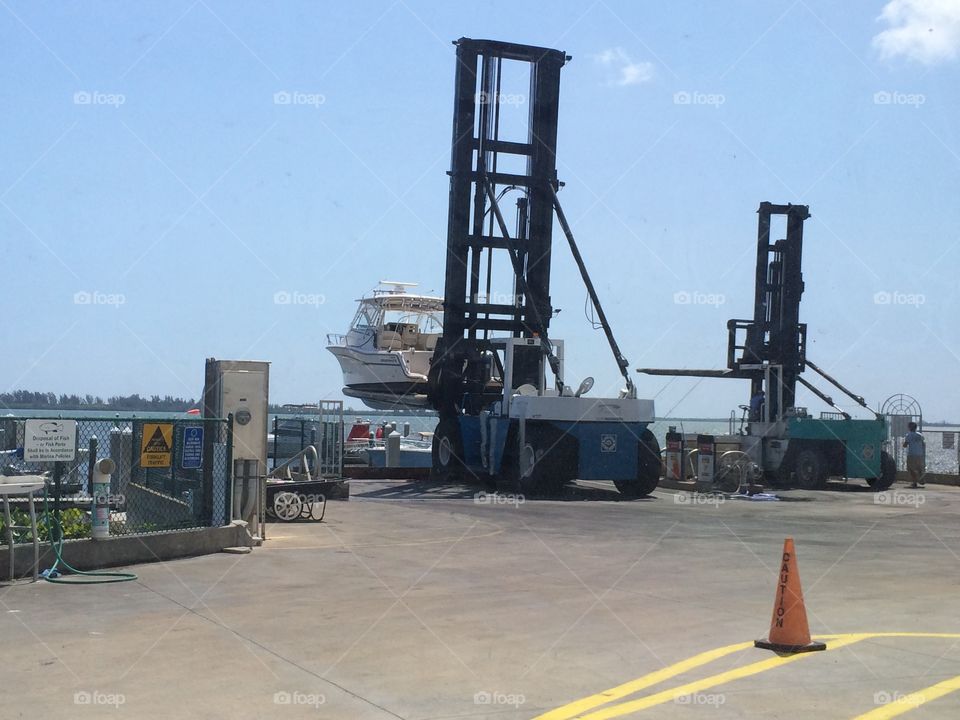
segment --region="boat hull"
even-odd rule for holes
[[[409,372],[400,352],[368,351],[342,346],[328,346],[328,350],[336,357],[341,367],[344,385],[342,391],[344,395],[359,399],[370,408],[380,410],[429,407],[426,396],[427,380],[425,375]]]

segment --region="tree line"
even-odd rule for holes
[[[63,411],[74,410],[89,410],[171,412],[184,412],[190,409],[202,407],[200,400],[177,397],[153,395],[146,397],[136,393],[124,396],[116,395],[105,398],[97,395],[58,394],[50,392],[38,392],[26,390],[16,390],[11,392],[0,393],[0,415],[3,409],[21,409]],[[431,415],[434,411],[421,409],[374,411],[361,409],[345,408],[344,415]],[[269,404],[269,413],[296,414],[297,410],[283,405]],[[316,411],[306,410],[301,414],[309,414]]]
[[[39,392],[24,390],[17,390],[10,392],[0,393],[0,407],[14,409],[58,410],[129,410],[165,412],[185,411],[200,406],[197,400],[178,397],[153,395],[145,398],[136,393],[125,396],[116,395],[105,398],[89,394],[82,395],[72,394],[58,394],[50,392]]]

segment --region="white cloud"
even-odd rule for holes
[[[652,79],[654,74],[654,65],[649,62],[634,62],[626,52],[620,47],[607,49],[595,56],[597,62],[612,71],[611,84],[622,86],[634,85],[646,82]]]
[[[960,0],[890,0],[883,8],[879,20],[890,26],[873,38],[873,44],[880,52],[882,58],[889,59],[903,57],[929,65],[957,58],[960,54]]]

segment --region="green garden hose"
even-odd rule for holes
[[[72,567],[63,558],[61,553],[63,545],[63,530],[59,518],[56,514],[48,509],[46,494],[44,500],[44,510],[38,521],[46,526],[51,547],[54,552],[56,559],[52,567],[42,572],[41,577],[48,582],[63,584],[101,584],[132,581],[137,580],[137,574],[115,571],[82,571]],[[70,579],[66,576],[62,576],[57,565],[62,565],[64,569],[76,576],[84,576],[76,579]]]

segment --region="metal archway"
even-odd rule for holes
[[[898,393],[887,398],[882,405],[880,412],[887,419],[889,452],[896,462],[898,470],[905,469],[906,464],[905,453],[899,440],[906,434],[908,422],[916,422],[921,431],[923,426],[922,415],[922,409],[919,402],[912,396],[902,393]]]
[[[881,407],[881,414],[890,416],[899,415],[906,415],[920,419],[922,419],[922,410],[918,401],[911,396],[903,393],[898,393],[887,398]]]

